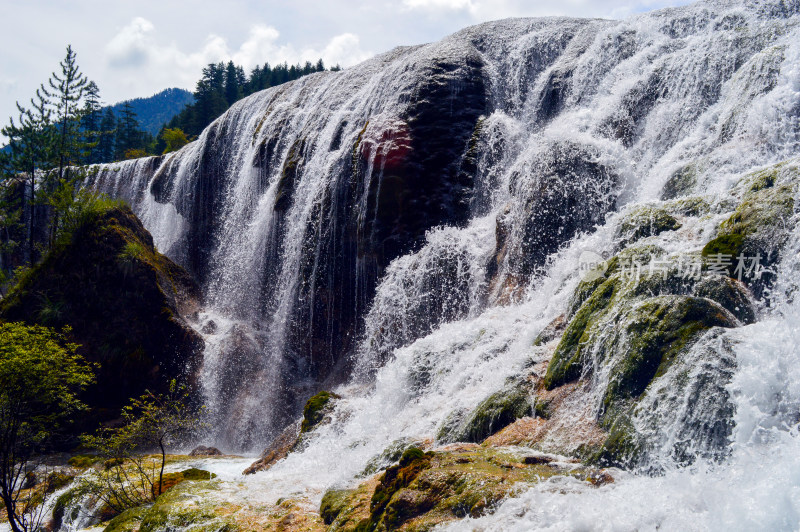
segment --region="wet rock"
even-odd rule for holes
[[[519,273],[526,276],[534,273],[537,267],[542,266],[548,257],[579,232],[590,232],[605,219],[605,214],[614,209],[616,202],[615,190],[619,179],[615,169],[599,161],[597,150],[593,147],[570,142],[555,143],[535,161],[530,171],[534,182],[526,186],[525,211],[528,215],[522,231],[509,258],[513,273]],[[522,176],[518,176],[517,181],[522,180]]]
[[[555,458],[550,456],[544,455],[535,455],[531,456],[527,456],[523,458],[523,463],[527,465],[548,464],[556,460]]]
[[[284,429],[262,453],[260,458],[245,470],[242,474],[251,474],[268,469],[274,463],[284,458],[291,452],[301,447],[304,443],[305,436],[320,425],[329,421],[328,417],[333,410],[336,400],[341,397],[333,392],[321,391],[313,396],[308,400],[304,409],[303,418],[291,424]]]
[[[286,457],[296,443],[301,433],[301,420],[298,420],[285,428],[261,454],[260,458],[243,471],[243,474],[253,474],[257,472],[266,470],[276,462]]]
[[[333,392],[321,391],[309,399],[304,407],[303,418],[301,425],[301,434],[312,430],[324,420],[326,416],[332,411],[335,401],[341,397]]]
[[[697,167],[693,164],[689,164],[675,171],[665,184],[662,190],[661,199],[666,200],[674,199],[690,193],[696,184],[697,176]]]
[[[595,479],[606,478],[602,470],[577,466],[568,470],[561,470],[546,463],[525,463],[507,449],[472,446],[468,448],[443,449],[426,453],[419,449],[406,451],[400,463],[386,470],[372,490],[368,481],[354,490],[331,490],[326,494],[322,508],[331,521],[331,530],[427,530],[456,519],[467,517],[478,517],[490,513],[504,499],[512,495],[521,486],[537,483],[557,475],[565,475],[590,483]],[[363,509],[365,500],[369,500],[370,513],[364,517]]]
[[[562,333],[567,324],[566,315],[561,315],[557,317],[541,331],[534,340],[533,345],[536,346],[541,346],[559,337]]]
[[[626,215],[620,223],[617,234],[617,238],[623,247],[631,244],[641,239],[658,235],[663,232],[679,229],[681,225],[678,220],[664,209],[652,206],[643,206],[635,209]]]
[[[707,243],[701,252],[707,260],[718,258],[728,262],[728,275],[748,282],[756,297],[761,297],[774,280],[774,275],[768,268],[777,262],[780,253],[787,240],[790,228],[794,225],[793,217],[795,213],[795,188],[800,180],[800,170],[781,164],[745,177],[740,185],[746,188],[741,201],[732,216],[720,224],[717,237]],[[740,256],[749,261],[742,266],[749,269],[757,256],[757,269],[767,269],[766,271],[737,271]]]
[[[193,449],[189,454],[189,456],[222,456],[223,454],[220,450],[214,447],[207,447],[201,445]]]
[[[491,395],[483,401],[472,411],[467,414],[461,421],[451,425],[446,424],[441,430],[437,439],[441,442],[473,442],[478,443],[520,418],[534,414],[534,412],[527,383],[520,382],[495,393]]]

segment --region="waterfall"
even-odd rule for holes
[[[323,386],[341,385],[340,420],[324,428],[308,448],[264,473],[276,492],[301,485],[328,486],[356,476],[367,460],[399,437],[432,438],[448,413],[473,407],[530,364],[540,363],[529,347],[538,333],[565,310],[578,283],[581,252],[614,253],[619,211],[663,198],[674,177],[691,168],[691,178],[682,191],[722,198],[744,172],[796,157],[800,151],[800,4],[796,1],[708,1],[617,21],[556,18],[502,20],[468,28],[433,44],[398,48],[340,72],[317,73],[242,99],[182,150],[167,155],[101,166],[89,185],[129,202],[152,234],[159,250],[191,271],[203,286],[206,307],[195,324],[208,339],[200,381],[217,430],[209,440],[232,451],[257,451],[296,415],[309,395]],[[748,338],[731,349],[741,369],[721,368],[731,379],[730,397],[740,397]],[[543,488],[502,508],[497,520],[513,515],[521,505],[549,504],[552,493]],[[598,398],[590,389],[574,407],[575,419],[594,416]],[[735,437],[756,421],[746,418],[747,405],[738,404]],[[623,491],[597,491],[596,505],[606,504],[602,497],[625,497]],[[776,323],[794,323],[789,312],[774,312]],[[664,244],[679,248],[698,244],[678,239]],[[692,434],[688,420],[669,430]],[[754,325],[766,337],[770,320]],[[680,482],[670,475],[653,486]],[[552,446],[569,446],[554,433]],[[724,482],[709,472],[709,483]]]

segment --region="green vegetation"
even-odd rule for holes
[[[179,128],[189,136],[199,135],[205,127],[222,114],[239,99],[265,89],[298,79],[306,75],[326,70],[320,59],[315,65],[307,61],[304,65],[294,65],[290,66],[285,63],[274,66],[267,64],[255,67],[247,77],[242,67],[236,65],[231,61],[226,63],[209,64],[203,70],[201,79],[197,82],[194,94],[194,103],[187,106],[164,127],[168,129]],[[330,70],[339,70],[338,65]],[[159,136],[163,136],[163,129]]]
[[[508,387],[491,395],[480,403],[464,420],[453,427],[446,424],[439,433],[438,440],[446,442],[472,442],[479,443],[521,417],[531,416],[534,412],[527,387],[524,382]]]
[[[636,241],[646,237],[655,236],[665,231],[675,230],[681,227],[681,225],[676,218],[666,211],[665,209],[651,206],[643,206],[635,209],[622,219],[618,232],[618,238],[620,238],[623,246],[627,246]]]
[[[161,133],[161,137],[165,143],[164,154],[176,151],[189,143],[189,140],[184,132],[179,128],[165,128]]]
[[[76,413],[85,408],[78,395],[93,381],[92,367],[77,353],[78,346],[68,342],[64,336],[48,328],[17,323],[2,323],[0,327],[0,496],[3,501],[11,529],[16,532],[37,530],[42,522],[43,501],[56,484],[64,485],[60,476],[47,475],[43,490],[27,490],[26,481],[42,463],[35,458],[51,448],[64,433]]]
[[[476,446],[467,449],[438,452],[425,452],[417,447],[407,450],[398,464],[387,469],[377,480],[369,479],[354,489],[329,490],[323,498],[319,513],[331,531],[357,530],[362,531],[385,530],[430,530],[441,524],[468,516],[477,517],[488,513],[505,498],[516,494],[532,483],[540,482],[557,475],[565,475],[597,485],[613,481],[610,475],[600,470],[578,466],[567,471],[547,461],[529,461],[517,454],[496,448]]]
[[[83,400],[92,408],[76,425],[77,432],[95,430],[97,423],[114,420],[131,397],[138,397],[147,389],[159,393],[165,392],[170,379],[179,377],[193,364],[195,355],[202,346],[202,339],[186,325],[181,316],[196,305],[199,291],[188,273],[155,250],[152,239],[129,208],[83,189],[78,194],[78,199],[62,218],[61,227],[54,244],[39,263],[17,275],[15,284],[0,302],[0,319],[52,326],[59,329],[70,325],[72,339],[81,345],[81,353],[89,360],[99,364],[97,383],[87,390]]]
[[[164,470],[167,459],[167,448],[181,441],[200,427],[199,411],[189,403],[189,389],[172,382],[168,394],[159,395],[148,393],[137,399],[133,399],[122,411],[122,424],[115,428],[101,428],[95,436],[82,436],[83,445],[96,450],[106,461],[106,469],[81,479],[85,490],[99,499],[116,514],[154,500],[169,487],[183,480],[211,479],[209,472],[193,469],[183,472],[180,477],[165,477]],[[155,450],[159,453],[155,459],[144,453]]]
[[[301,434],[311,431],[315,427],[322,422],[325,416],[330,412],[332,406],[332,401],[341,397],[329,391],[321,391],[309,399],[306,404],[303,411],[303,419],[301,427]]]

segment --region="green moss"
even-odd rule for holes
[[[665,209],[653,206],[643,206],[635,209],[624,217],[619,226],[617,237],[621,241],[623,245],[628,245],[641,239],[661,234],[662,232],[680,229],[681,225],[676,218],[666,211]]]
[[[629,419],[621,417],[610,428],[608,436],[601,447],[589,455],[586,462],[592,464],[596,464],[605,467],[613,466],[618,467],[628,467],[639,462],[642,455],[643,449],[642,444],[631,424]]]
[[[136,507],[128,510],[110,520],[102,532],[134,532],[138,530],[144,517],[148,511],[150,507]]]
[[[98,456],[92,455],[75,455],[68,460],[68,464],[73,467],[84,469],[90,467],[101,460]]]
[[[193,481],[203,481],[210,480],[217,477],[217,475],[208,471],[196,468],[191,468],[181,472],[184,480]]]
[[[330,411],[331,401],[339,398],[339,396],[331,392],[325,391],[321,391],[308,400],[304,408],[303,415],[303,419],[301,427],[301,434],[308,432],[318,425]]]
[[[74,480],[75,476],[67,474],[60,472],[53,472],[48,475],[47,479],[47,483],[46,487],[47,493],[51,493],[59,490],[67,486]]]
[[[418,443],[414,440],[409,438],[401,438],[393,442],[378,455],[370,459],[362,472],[359,476],[364,477],[372,475],[392,464],[399,461],[405,451]]]
[[[711,205],[707,200],[702,197],[696,196],[692,196],[664,202],[662,206],[664,210],[672,214],[695,217],[702,216],[712,211]]]
[[[549,419],[551,415],[551,409],[550,402],[537,397],[534,402],[533,407],[533,416],[540,417],[545,419]]]
[[[762,190],[773,187],[778,181],[782,168],[785,167],[786,163],[780,163],[765,169],[749,174],[742,179],[741,185],[748,193],[761,191]]]
[[[330,530],[430,530],[443,523],[468,516],[477,517],[488,513],[503,500],[524,490],[533,483],[540,482],[557,475],[568,475],[582,481],[600,478],[603,472],[580,467],[567,471],[544,463],[532,464],[524,462],[519,455],[497,448],[479,447],[471,450],[429,453],[415,452],[414,459],[388,469],[373,493],[371,517],[353,524],[350,528],[338,527],[339,517]],[[348,494],[349,500],[345,505],[352,505],[355,498]]]
[[[332,524],[339,514],[346,508],[351,496],[355,490],[328,490],[323,496],[320,506],[320,515],[326,525]]]
[[[190,529],[194,531],[215,532],[222,530],[233,530],[233,525],[225,517],[218,515],[215,507],[207,498],[202,496],[204,490],[198,489],[196,484],[182,484],[160,495],[155,502],[142,516],[139,532],[160,532],[166,530],[185,530]]]
[[[528,392],[527,387],[522,384],[517,384],[506,388],[491,395],[480,403],[466,418],[463,422],[446,434],[440,434],[440,441],[480,442],[520,418],[532,415],[533,411]]]
[[[85,489],[81,486],[77,486],[66,491],[57,498],[52,512],[55,529],[60,528],[67,511],[71,510],[70,520],[74,521],[78,516],[80,509],[78,505],[79,500],[86,495]]]
[[[734,277],[739,255],[749,259],[758,256],[761,267],[768,267],[776,262],[779,253],[786,241],[795,208],[793,185],[787,184],[777,184],[777,170],[773,169],[754,176],[744,184],[748,187],[739,206],[729,218],[720,224],[717,237],[707,243],[702,252],[703,256],[710,259],[721,258],[730,260],[729,275]],[[754,279],[752,283],[758,295],[770,283],[771,276],[769,272],[759,279]]]
[[[391,530],[396,528],[409,517],[408,508],[405,504],[389,506],[394,494],[407,487],[426,469],[430,467],[432,458],[434,454],[430,452],[426,453],[417,448],[412,448],[405,451],[398,465],[388,468],[381,478],[380,482],[372,496],[370,506],[371,514],[370,518],[374,526],[380,525]],[[418,512],[425,511],[420,508],[416,508]]]
[[[584,369],[583,350],[587,343],[589,330],[600,315],[604,314],[611,302],[613,297],[621,288],[621,283],[618,276],[613,276],[602,283],[583,304],[567,326],[561,339],[548,366],[543,382],[546,388],[550,389],[576,379],[580,376]]]
[[[697,338],[698,334],[715,326],[732,327],[736,325],[720,306],[706,299],[686,296],[665,296],[649,299],[634,307],[626,316],[624,326],[610,341],[610,349],[619,352],[624,347],[623,356],[617,357],[609,375],[609,382],[604,398],[605,413],[600,419],[605,425],[612,417],[617,402],[629,399],[636,399],[642,394],[653,379],[664,374],[675,358]]]
[[[704,247],[702,251],[702,256],[707,257],[712,257],[720,255],[726,256],[731,259],[734,259],[742,253],[745,240],[743,235],[734,233],[732,234],[724,234],[708,242]]]
[[[694,287],[694,295],[698,297],[703,297],[709,299],[718,303],[732,314],[744,324],[754,323],[756,319],[756,311],[751,299],[751,295],[748,289],[740,282],[734,279],[718,276],[704,279]]]

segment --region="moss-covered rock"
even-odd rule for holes
[[[507,387],[489,396],[459,422],[453,425],[446,424],[440,431],[438,439],[443,442],[480,442],[520,418],[534,414],[529,390],[527,385],[521,382]]]
[[[703,256],[709,259],[717,258],[723,261],[731,261],[727,273],[732,277],[747,277],[746,272],[737,271],[738,257],[743,256],[750,260],[758,256],[760,267],[768,267],[775,263],[788,237],[789,231],[794,223],[793,219],[795,212],[795,190],[800,180],[800,171],[796,168],[780,164],[747,176],[740,182],[740,188],[745,190],[739,205],[731,216],[720,224],[717,237],[707,243],[702,252]],[[749,279],[744,278],[752,287],[757,296],[761,295],[766,287],[771,283],[773,276],[769,271],[759,276],[752,272]]]
[[[81,469],[85,469],[101,461],[101,458],[95,455],[76,455],[68,458],[68,464],[73,467]]]
[[[697,217],[710,213],[712,211],[712,207],[708,200],[699,196],[691,196],[664,202],[662,206],[665,211],[673,215]]]
[[[690,193],[697,183],[698,167],[694,162],[679,169],[672,174],[663,187],[661,197],[662,200],[668,200],[680,197]]]
[[[618,228],[617,237],[621,244],[625,246],[644,238],[658,235],[663,232],[679,229],[681,225],[676,218],[664,209],[656,206],[643,206],[635,209],[624,217],[620,223]]]
[[[324,420],[325,416],[329,414],[332,410],[333,406],[335,400],[341,398],[337,394],[327,391],[321,391],[309,399],[306,404],[303,411],[303,420],[301,426],[301,434],[311,431],[320,423]]]
[[[546,388],[550,389],[565,383],[579,378],[584,370],[584,353],[589,343],[589,334],[595,322],[609,307],[613,297],[622,289],[622,282],[619,277],[615,275],[608,279],[603,279],[601,283],[581,306],[566,328],[549,364],[543,381]]]
[[[357,489],[340,492],[330,498],[338,502],[330,507],[341,508],[330,530],[429,530],[438,525],[464,517],[478,517],[491,512],[502,500],[523,490],[532,484],[559,475],[571,476],[581,481],[607,482],[614,480],[593,468],[575,467],[566,468],[551,461],[526,461],[524,456],[504,449],[473,446],[469,448],[424,453],[420,450],[410,451],[399,464],[389,469],[380,477],[371,499],[371,510],[368,517],[359,519],[351,514],[348,527],[341,526],[341,517],[362,500],[364,484]]]
[[[327,491],[323,496],[320,506],[320,515],[326,525],[331,525],[343,510],[346,509],[355,490],[349,489],[339,490],[333,489]]]
[[[372,475],[399,461],[405,451],[416,446],[420,443],[412,438],[400,438],[392,443],[379,454],[370,459],[362,472],[360,476],[364,477]]]
[[[155,250],[151,236],[128,207],[101,204],[101,208],[87,214],[81,224],[59,241],[38,266],[30,270],[0,303],[0,318],[60,328],[70,326],[72,336],[88,360],[99,363],[96,384],[88,390],[85,399],[93,409],[93,416],[85,419],[84,430],[97,421],[113,419],[130,397],[141,395],[146,390],[165,391],[171,378],[191,378],[204,341],[186,322],[183,317],[197,310],[200,297],[199,289],[187,272]]]
[[[161,532],[165,530],[192,530],[208,532],[218,532],[222,530],[233,530],[230,520],[217,512],[213,503],[205,501],[201,494],[203,490],[190,483],[186,483],[176,487],[159,496],[150,508],[141,515],[141,521],[139,527],[139,532]]]
[[[137,532],[144,517],[149,510],[149,506],[144,506],[130,509],[115,517],[108,522],[102,532]]]
[[[625,315],[624,320],[607,340],[604,348],[617,354],[613,359],[603,403],[604,409],[600,419],[602,424],[609,425],[618,410],[630,399],[637,399],[654,379],[664,374],[677,356],[697,339],[699,334],[713,327],[735,327],[737,322],[719,305],[707,299],[687,296],[663,296],[649,299],[632,307]]]
[[[65,521],[71,522],[78,518],[80,508],[77,503],[87,494],[83,486],[79,485],[69,489],[60,495],[56,500],[53,507],[51,524],[50,528],[54,530],[59,530],[62,525]]]
[[[750,290],[742,283],[732,278],[719,276],[714,276],[705,278],[695,285],[693,292],[695,296],[709,299],[718,303],[744,324],[750,324],[756,322],[756,309]]]

